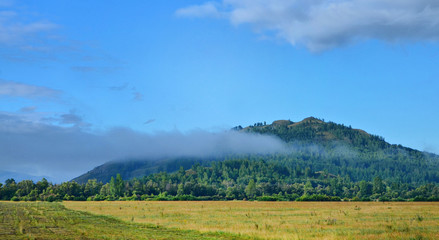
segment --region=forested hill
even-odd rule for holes
[[[99,166],[98,166],[84,174],[73,179],[75,181],[79,183],[86,183],[90,179],[95,179],[98,181],[106,183],[110,181],[111,177],[116,176],[116,174],[121,174],[126,180],[134,178],[137,178],[160,172],[172,172],[176,171],[181,167],[188,169],[197,163],[202,164],[217,160],[217,159],[186,158],[185,158],[170,158],[157,160],[147,159],[135,159],[115,161],[111,161]]]
[[[371,150],[375,151],[387,148],[392,147],[389,143],[385,142],[384,138],[374,135],[369,134],[361,129],[354,129],[350,126],[346,126],[342,124],[338,124],[333,122],[326,122],[323,120],[312,117],[310,117],[298,122],[293,122],[289,120],[279,120],[275,121],[271,124],[261,123],[255,123],[254,125],[243,128],[240,126],[234,128],[234,130],[245,132],[265,134],[274,135],[289,143],[296,143],[317,144],[327,146],[328,144],[332,145],[335,143],[343,144],[361,151],[364,150]],[[396,148],[400,148],[410,152],[413,149],[411,149],[400,146],[392,145]]]
[[[237,131],[277,136],[289,146],[286,151],[268,154],[246,154],[208,158],[197,158],[143,159],[108,162],[71,181],[60,184],[50,184],[44,179],[36,184],[28,180],[17,183],[12,179],[7,180],[4,186],[0,185],[0,200],[100,200],[234,200],[232,199],[307,201],[351,200],[434,201],[439,201],[439,155],[424,152],[385,142],[384,138],[347,126],[310,117],[298,122],[286,120],[275,121],[271,124],[259,123],[243,128],[239,126],[233,129]]]
[[[245,160],[261,161],[268,164],[280,164],[289,169],[287,178],[294,182],[299,180],[297,176],[320,176],[323,172],[328,176],[337,176],[350,179],[350,181],[357,182],[364,180],[369,181],[378,176],[389,182],[408,183],[417,186],[428,183],[439,183],[439,156],[405,147],[388,143],[381,137],[369,134],[365,131],[311,117],[298,122],[293,122],[289,120],[281,120],[275,121],[271,124],[259,123],[244,128],[239,126],[233,129],[243,132],[273,135],[285,141],[290,147],[290,151],[282,154],[226,156],[211,159],[189,158],[178,158],[152,161],[144,160],[109,162],[100,166],[73,180],[83,184],[90,179],[96,179],[105,183],[118,173],[125,179],[140,178],[144,176],[160,172],[174,172],[180,168],[189,169],[195,164],[199,164],[204,167],[209,167],[214,162],[228,160],[247,161]],[[308,174],[299,175],[306,170]],[[300,179],[301,182],[307,179]]]

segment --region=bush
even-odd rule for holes
[[[386,202],[387,200],[387,202],[391,200],[385,196],[382,196],[378,198],[378,201],[382,202]]]
[[[46,201],[51,202],[56,201],[57,200],[55,196],[56,195],[49,195],[48,197],[47,195]]]
[[[73,196],[71,196],[67,194],[65,194],[65,197],[64,195],[63,200],[68,200],[66,201],[73,200]]]
[[[106,201],[114,201],[118,200],[115,196],[111,195],[108,195],[105,200]]]
[[[428,201],[426,200],[428,199],[423,196],[417,196],[412,200],[415,201]]]
[[[105,200],[105,196],[98,194],[94,196],[93,201],[101,201]]]
[[[83,196],[79,196],[77,197],[73,197],[73,199],[71,200],[76,201],[86,201],[86,198]]]
[[[280,201],[278,197],[272,196],[268,196],[264,195],[264,196],[257,197],[256,200],[259,201]]]
[[[402,202],[408,201],[407,200],[399,196],[398,198],[392,198],[391,201]]]
[[[330,196],[329,196],[322,194],[315,194],[311,195],[304,195],[296,199],[296,201],[341,201],[341,199],[339,197],[335,196],[336,197]]]
[[[177,201],[191,201],[198,200],[197,198],[192,195],[178,195],[180,196],[176,196],[172,198],[172,200]]]
[[[154,195],[153,195],[143,194],[145,195],[141,195],[140,199],[143,201],[148,200],[154,197]]]
[[[428,198],[427,201],[439,201],[439,196],[432,196]]]
[[[286,200],[290,201],[294,201],[301,196],[297,195],[299,194],[294,193],[292,194],[286,194],[285,196]]]
[[[342,201],[342,199],[340,197],[336,196],[331,196],[330,199],[331,197],[331,201]]]

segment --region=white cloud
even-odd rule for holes
[[[72,71],[80,72],[86,74],[99,74],[103,73],[108,74],[121,70],[124,63],[99,47],[99,44],[93,43],[85,39],[72,39],[59,29],[70,26],[64,26],[56,23],[51,20],[52,15],[46,15],[39,12],[39,7],[35,6],[31,7],[21,2],[13,0],[0,0],[0,50],[0,59],[16,63],[29,62],[34,63],[50,61],[53,62],[70,63],[75,62],[71,68]]]
[[[6,81],[0,80],[0,96],[16,97],[31,98],[58,98],[61,93],[60,91],[45,87],[41,86],[32,85],[21,83],[10,81]]]
[[[200,5],[195,5],[180,9],[176,11],[176,15],[182,17],[220,17],[221,15],[217,8],[217,4],[213,2],[207,2],[207,3]]]
[[[29,47],[26,45],[32,45],[32,42],[28,40],[28,38],[43,33],[47,33],[59,27],[57,25],[47,21],[43,21],[21,22],[19,19],[19,14],[14,11],[6,10],[8,11],[0,11],[0,44],[13,45],[23,45],[23,47]]]
[[[405,42],[416,41],[428,41],[434,42],[439,40],[439,1],[435,0],[224,0],[220,3],[209,2],[199,6],[192,6],[178,10],[177,14],[183,12],[182,16],[201,17],[216,17],[220,15],[228,19],[232,24],[239,25],[243,24],[250,25],[254,30],[263,34],[272,33],[294,45],[302,45],[313,51],[320,51],[349,44],[368,39],[376,39],[389,42],[401,41]],[[205,4],[213,8],[208,11],[203,11]]]

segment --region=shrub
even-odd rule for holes
[[[264,195],[264,196],[257,197],[256,200],[259,201],[279,201],[279,199],[277,197],[273,196],[268,196]]]
[[[342,200],[338,197],[333,197],[322,194],[314,194],[312,195],[304,195],[296,199],[296,201],[339,201]]]

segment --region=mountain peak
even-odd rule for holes
[[[293,122],[289,120],[276,120],[270,125],[260,124],[256,124],[240,130],[239,131],[273,135],[278,137],[286,142],[303,142],[326,145],[324,144],[344,143],[353,147],[361,149],[378,150],[389,146],[382,137],[376,136],[369,134],[365,131],[358,129],[353,129],[349,126],[332,122],[325,122],[324,120],[313,117],[309,117],[297,122]]]
[[[290,120],[279,120],[273,121],[272,125],[275,126],[288,126],[301,124],[308,123],[316,123],[318,124],[325,123],[324,121],[317,118],[311,116],[311,117],[306,118],[301,121],[295,123]]]
[[[324,123],[324,121],[317,118],[311,116],[311,117],[306,118],[299,122],[299,123],[303,122],[302,123],[308,122],[315,123]]]
[[[309,117],[307,118],[306,118],[299,122],[295,123],[292,125],[290,126],[294,126],[306,124],[315,124],[317,125],[325,123],[324,121],[314,117]]]
[[[295,123],[289,120],[277,120],[273,122],[272,125],[287,126],[292,124]]]

